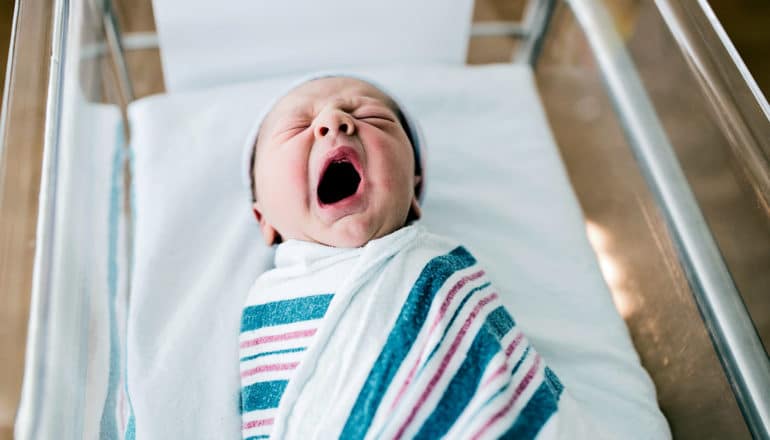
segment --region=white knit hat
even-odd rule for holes
[[[243,149],[242,172],[244,185],[248,188],[248,192],[252,195],[252,171],[256,141],[260,129],[264,120],[279,100],[301,85],[314,80],[333,77],[342,77],[356,79],[370,84],[392,99],[403,117],[402,123],[413,148],[415,159],[415,174],[421,177],[420,183],[417,187],[417,199],[422,202],[425,192],[425,163],[424,140],[421,130],[416,122],[398,99],[377,83],[369,79],[356,74],[335,72],[317,72],[301,78],[293,82],[279,94],[274,97],[261,111],[247,137]]]

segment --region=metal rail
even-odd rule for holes
[[[509,37],[523,40],[524,46],[517,51],[517,60],[533,63],[539,54],[542,43],[552,14],[556,4],[556,0],[529,0],[522,22],[508,21],[485,21],[472,23],[470,37]],[[135,50],[156,49],[160,46],[157,32],[140,32],[120,33],[114,14],[111,9],[104,12],[103,21],[108,38],[106,42],[94,43],[84,46],[82,53],[83,58],[92,58],[100,56],[109,50],[121,78],[120,81],[124,90],[132,90],[130,79],[125,60],[125,52]]]
[[[535,65],[542,51],[543,42],[556,6],[556,0],[537,0],[537,4],[528,3],[525,13],[525,25],[529,30],[529,36],[523,41],[522,46],[517,52],[514,61],[519,62],[525,62],[533,66]]]
[[[56,0],[54,8],[51,55],[45,121],[44,150],[36,235],[37,247],[35,254],[30,309],[29,328],[22,393],[16,425],[15,437],[19,439],[30,439],[41,438],[40,430],[46,431],[39,420],[53,420],[53,418],[46,419],[47,411],[50,407],[45,405],[46,399],[61,404],[51,393],[44,393],[48,388],[47,379],[51,379],[46,359],[51,323],[50,319],[52,304],[52,278],[51,263],[54,252],[54,225],[56,205],[56,179],[58,159],[60,118],[62,102],[62,90],[64,74],[64,64],[69,14],[69,0]],[[65,438],[71,438],[74,433],[61,426],[60,434]]]
[[[755,438],[770,439],[770,363],[748,313],[687,182],[675,154],[620,37],[616,32],[612,21],[601,3],[595,0],[567,0],[585,33],[594,54],[612,101],[621,120],[632,150],[663,213],[700,311],[750,430]]]
[[[107,46],[109,50],[113,64],[113,70],[116,76],[120,90],[121,100],[121,106],[124,110],[130,102],[134,100],[134,94],[127,63],[125,58],[119,25],[117,18],[114,14],[114,9],[110,0],[104,1],[104,9],[102,13],[102,19]]]
[[[529,34],[529,30],[522,24],[514,22],[502,21],[487,21],[485,22],[473,23],[471,27],[471,37],[482,37],[505,36],[516,38],[526,38]]]
[[[130,33],[118,33],[122,35],[121,42],[121,46],[124,52],[135,50],[159,49],[159,40],[156,32],[132,32]],[[84,45],[81,51],[81,60],[84,60],[97,58],[112,50],[106,42],[97,42]]]
[[[543,41],[556,5],[556,0],[530,0],[525,4],[525,9],[521,23],[504,21],[484,22],[474,23],[471,28],[471,37],[507,36],[522,40],[513,57],[513,62],[522,62],[534,65],[537,61],[542,50]]]

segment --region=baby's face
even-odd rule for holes
[[[271,244],[279,240],[296,239],[340,247],[359,247],[371,240],[391,233],[405,224],[411,207],[419,217],[415,188],[419,178],[415,176],[414,154],[408,137],[398,118],[393,102],[379,90],[365,82],[350,78],[333,77],[310,81],[293,90],[278,102],[263,122],[258,138],[253,174],[256,198],[253,208],[267,243]]]

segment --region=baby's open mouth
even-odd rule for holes
[[[342,158],[331,161],[324,171],[319,183],[317,191],[318,200],[324,205],[328,205],[336,203],[353,195],[357,192],[361,179],[359,173],[349,159],[345,158]]]

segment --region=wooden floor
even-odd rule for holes
[[[704,328],[687,323],[701,322],[664,226],[627,146],[584,41],[568,13],[559,10],[554,23],[563,39],[549,42],[537,72],[538,85],[567,170],[587,220],[587,229],[618,307],[627,322],[640,357],[656,382],[661,406],[670,422],[676,438],[750,438]],[[661,25],[650,0],[607,0],[635,60],[663,59],[667,62],[641,63],[640,72],[686,172],[698,200],[766,344],[770,341],[770,248],[770,226],[764,213],[752,201],[752,193],[709,114],[695,110],[704,106],[685,64],[669,36],[662,32],[654,39],[641,30]],[[19,250],[0,249],[0,277],[9,273],[21,278],[14,284],[0,278],[0,435],[0,440],[12,438],[12,426],[21,385],[35,222],[34,201],[38,187],[42,137],[32,137],[24,154],[5,158],[4,167],[18,171],[18,178],[5,181],[5,193],[17,194],[24,202],[18,212],[0,212],[0,222],[13,217],[19,234],[25,237]],[[770,3],[765,0],[710,0],[714,8],[764,93],[770,95]],[[128,58],[138,97],[163,91],[158,51],[133,52]],[[517,43],[505,38],[471,40],[468,63],[503,61]],[[125,31],[146,31],[154,28],[147,0],[117,1]],[[477,0],[474,20],[516,19],[522,1]],[[0,47],[9,47],[12,1],[0,3]],[[44,93],[45,71],[28,78],[41,84],[39,93]],[[32,117],[43,118],[39,109],[31,109]],[[8,55],[0,50],[0,61]],[[3,291],[9,284],[17,287]]]
[[[7,317],[8,321],[0,323],[0,374],[3,378],[0,387],[0,439],[12,439],[12,422],[18,398],[19,386],[20,381],[19,376],[21,372],[18,366],[23,364],[19,361],[24,353],[24,340],[27,331],[17,331],[24,327],[27,321],[26,307],[14,308],[13,315]],[[3,67],[7,64],[8,50],[10,39],[13,10],[12,4],[6,1],[0,9],[0,84],[4,83],[5,71]],[[12,295],[19,297],[22,302],[28,302],[27,293],[13,292]],[[5,295],[0,295],[0,298],[5,299]],[[6,213],[0,212],[0,217]]]
[[[770,2],[766,0],[710,0],[708,1],[749,69],[766,97],[770,96],[770,25]]]

